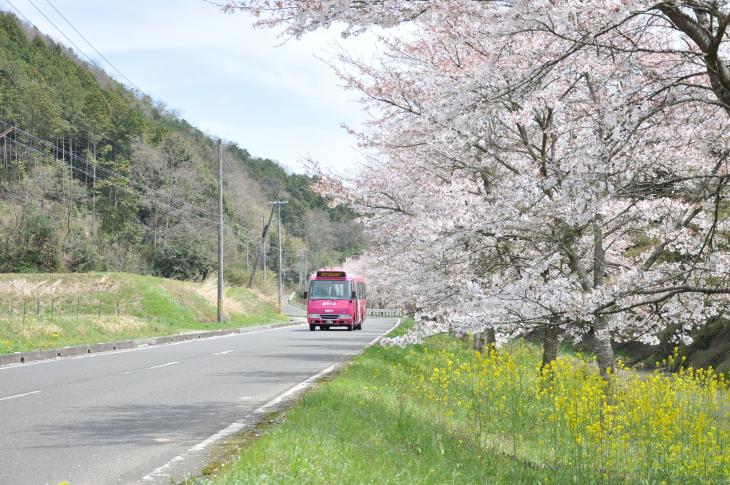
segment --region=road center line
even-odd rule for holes
[[[224,355],[233,352],[233,350],[228,350],[226,351],[218,352],[211,354],[214,355]]]
[[[0,401],[3,401],[18,398],[27,396],[40,393],[43,391],[38,390],[30,392],[16,395],[0,398]]]
[[[175,457],[142,478],[142,482],[170,483],[173,471],[178,464],[190,459],[202,452],[208,447],[229,437],[234,434],[254,426],[261,420],[264,415],[275,409],[281,403],[298,395],[323,377],[338,369],[343,364],[337,363],[326,368],[289,389],[282,394],[250,413],[241,420],[233,423],[201,442],[190,448],[182,454]],[[366,344],[363,350],[375,344],[403,322],[399,317],[394,326],[382,333]],[[240,400],[247,400],[247,395]],[[351,358],[355,356],[347,356]]]
[[[181,363],[178,361],[174,361],[172,362],[168,362],[168,363],[151,366],[146,368],[138,369],[130,371],[123,372],[122,374],[129,374],[143,371],[165,367]]]
[[[19,363],[0,366],[0,372],[26,368],[31,366],[58,363],[79,359],[100,358],[119,355],[133,352],[148,351],[152,351],[163,348],[191,344],[195,344],[216,339],[243,337],[250,335],[267,332],[290,330],[294,328],[307,326],[305,323],[295,323],[291,325],[269,328],[264,328],[257,330],[247,330],[240,333],[234,333],[206,338],[188,340],[151,345],[144,345],[127,349],[86,354],[34,361],[23,363]]]

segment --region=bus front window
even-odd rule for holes
[[[338,281],[316,280],[311,282],[310,291],[308,297],[310,299],[345,299],[349,300],[351,296],[350,282],[346,281]]]

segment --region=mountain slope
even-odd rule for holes
[[[0,138],[0,271],[74,271],[107,270],[141,272],[181,278],[205,277],[214,268],[216,241],[217,148],[214,140],[150,98],[128,90],[97,68],[78,59],[73,53],[6,13],[0,13],[0,134],[10,127],[17,127]],[[268,219],[270,198],[286,198],[290,203],[282,208],[283,242],[288,279],[295,281],[300,249],[308,248],[310,267],[335,263],[362,250],[363,240],[353,212],[328,208],[325,201],[311,190],[312,177],[288,173],[274,161],[251,156],[245,149],[226,143],[224,153],[224,207],[226,223],[226,276],[234,282],[244,281],[248,262],[261,250],[261,218]],[[270,250],[267,266],[275,270],[279,261]],[[265,246],[278,243],[274,227]],[[337,233],[348,237],[331,237]]]

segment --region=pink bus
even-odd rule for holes
[[[335,269],[321,269],[310,280],[308,290],[304,293],[307,301],[307,318],[310,330],[313,331],[318,327],[323,330],[328,330],[332,327],[344,327],[348,330],[361,330],[366,316],[366,288],[364,280],[361,276],[350,274],[343,270]]]

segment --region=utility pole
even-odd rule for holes
[[[217,306],[217,320],[220,324],[223,320],[222,315],[223,293],[223,172],[222,149],[221,139],[218,139],[218,159],[219,164],[218,191],[218,213],[219,217],[218,226],[218,251]]]
[[[277,229],[279,252],[279,259],[277,280],[278,296],[278,305],[280,314],[282,310],[282,288],[283,284],[282,277],[282,247],[281,240],[282,242],[281,225],[281,206],[288,203],[288,201],[282,200],[278,200],[274,201],[270,201],[269,203],[277,207],[278,211],[277,222]]]

